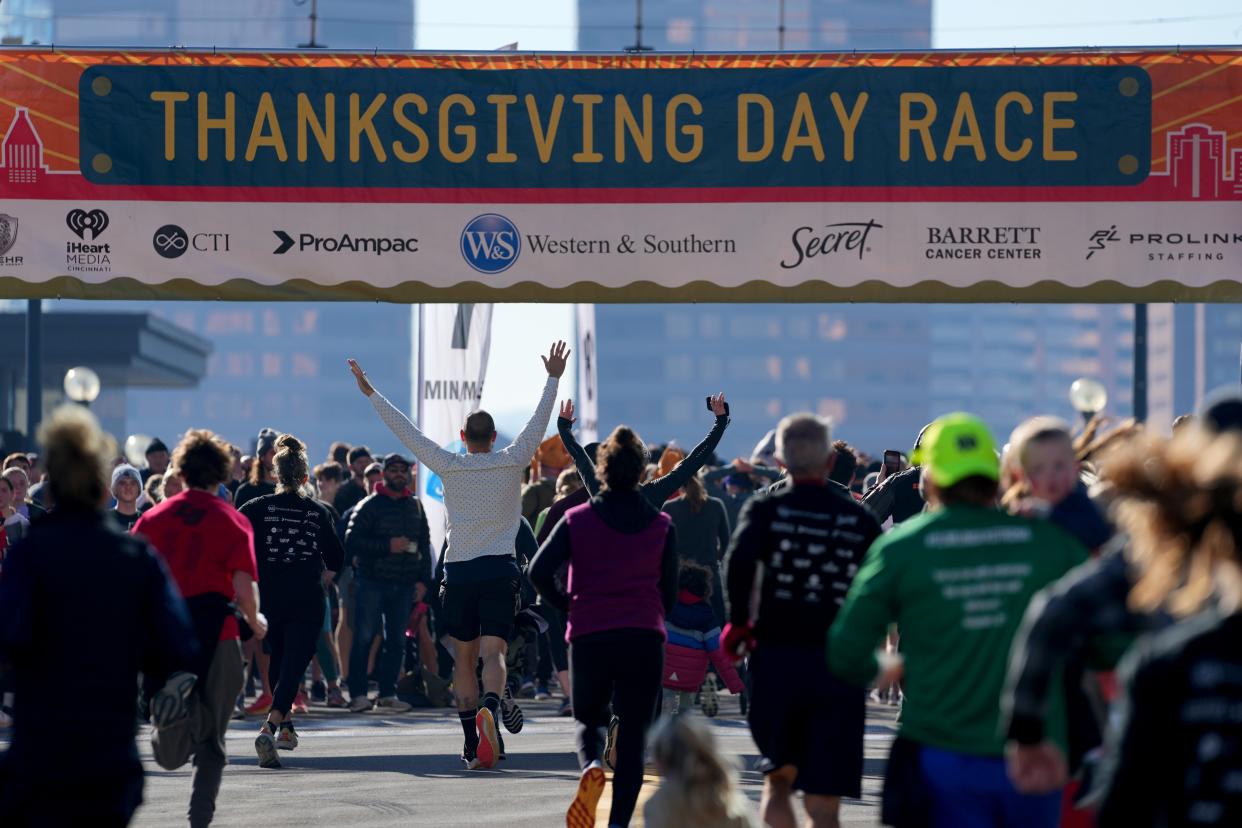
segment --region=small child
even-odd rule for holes
[[[1044,518],[1075,538],[1094,553],[1112,537],[1113,529],[1090,497],[1079,476],[1080,470],[1069,425],[1056,417],[1039,416],[1021,423],[1012,433],[1003,465],[1006,490],[1002,503],[1010,512]]]
[[[756,825],[747,803],[738,790],[735,770],[728,761],[722,758],[711,730],[695,716],[670,716],[661,720],[654,729],[650,742],[651,754],[661,779],[660,787],[647,802],[643,811],[644,824],[650,828],[752,828]]]
[[[674,715],[689,707],[694,694],[704,683],[710,661],[732,694],[742,693],[744,686],[735,667],[720,646],[721,631],[711,606],[712,575],[706,567],[692,563],[683,563],[680,568],[678,602],[665,620],[668,637],[665,650],[664,681],[664,712]],[[713,716],[715,710],[707,710]]]
[[[1044,519],[1060,528],[1094,554],[1112,538],[1114,530],[1089,495],[1080,477],[1080,468],[1069,425],[1056,417],[1038,416],[1021,423],[1012,434],[1002,467],[1006,492],[1001,504],[1012,513]],[[1064,790],[1060,826],[1078,828],[1093,824],[1089,812],[1076,806],[1075,801],[1086,786],[1081,778],[1102,741],[1102,728],[1095,712],[1105,701],[1091,696],[1099,696],[1102,683],[1112,683],[1108,677],[1095,676],[1089,681],[1085,663],[1067,665],[1063,678],[1065,702],[1069,726],[1069,766],[1075,777]]]

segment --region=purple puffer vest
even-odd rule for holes
[[[665,636],[664,609],[659,586],[662,556],[671,521],[668,515],[662,512],[638,533],[626,534],[609,527],[588,502],[567,511],[564,518],[570,533],[571,554],[569,563],[568,592],[570,600],[566,637],[567,642],[584,635],[618,629],[638,629],[655,631]]]

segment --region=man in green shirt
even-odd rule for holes
[[[1059,818],[1059,793],[1024,797],[1013,787],[1006,776],[1000,702],[1011,644],[1028,603],[1035,593],[1086,559],[1086,550],[1053,525],[1008,515],[996,509],[999,465],[993,439],[981,419],[960,413],[944,416],[930,426],[912,460],[923,468],[923,489],[931,509],[886,534],[872,546],[828,635],[828,661],[833,673],[863,686],[880,677],[886,683],[901,676],[906,696],[898,745],[893,752],[909,764],[900,769],[890,760],[888,788],[899,778],[925,796],[935,828],[1002,826],[1006,828],[1054,828]],[[904,660],[881,667],[875,650],[892,622],[901,629]],[[886,806],[900,797],[886,790]],[[922,798],[907,789],[906,800]]]

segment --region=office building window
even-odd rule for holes
[[[818,332],[819,338],[829,341],[839,341],[845,339],[847,332],[847,325],[845,319],[833,316],[827,313],[818,315]]]
[[[692,418],[694,411],[694,407],[692,403],[684,398],[678,397],[674,398],[666,399],[664,405],[664,415],[666,420],[671,423],[680,423],[689,422]]]
[[[671,381],[691,381],[694,377],[694,359],[690,356],[678,355],[680,356],[670,356],[665,358],[665,378]]]
[[[292,369],[294,377],[305,377],[309,378],[318,376],[319,361],[315,356],[310,354],[299,353],[292,355]]]
[[[301,335],[314,335],[317,331],[318,311],[313,309],[303,311],[293,323],[294,333]]]
[[[820,416],[829,417],[837,424],[844,423],[846,419],[847,409],[847,405],[845,400],[833,398],[821,398],[818,403],[816,410]]]
[[[666,37],[669,44],[675,46],[686,46],[694,43],[694,20],[686,18],[671,18],[668,23]]]
[[[269,337],[278,337],[281,333],[280,316],[274,311],[263,311],[263,335]]]
[[[224,355],[224,375],[230,377],[249,377],[254,375],[254,358],[252,354],[243,352],[232,352]]]
[[[225,335],[234,334],[239,335],[252,334],[255,328],[254,321],[254,312],[242,310],[240,311],[212,311],[207,314],[204,332],[209,335]],[[193,328],[192,322],[187,327]]]
[[[723,323],[721,317],[717,314],[704,314],[699,320],[699,333],[701,338],[708,339],[719,339],[723,334]]]

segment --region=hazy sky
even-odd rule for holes
[[[976,49],[1006,47],[1060,47],[1126,45],[1216,45],[1242,42],[1242,0],[1186,0],[1172,5],[1165,0],[1043,0],[1038,4],[1023,0],[933,0],[933,46],[945,49]],[[536,0],[517,4],[511,0],[416,0],[416,47],[433,50],[490,50],[515,41],[522,50],[573,50],[576,46],[576,0]],[[569,305],[497,305],[494,314],[492,346],[483,404],[494,414],[501,429],[514,434],[522,425],[536,401],[545,375],[537,355],[553,338],[571,336],[571,310]],[[571,380],[562,383],[562,398],[573,392]],[[627,2],[623,0],[590,0],[594,2]]]

